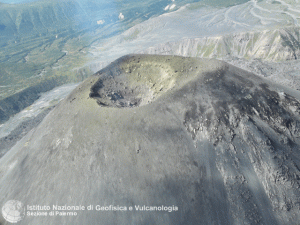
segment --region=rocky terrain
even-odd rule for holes
[[[46,85],[55,79],[55,86],[67,83],[79,82],[123,55],[127,54],[148,52],[158,54],[172,54],[184,56],[211,57],[221,59],[248,70],[262,75],[265,68],[254,60],[261,59],[271,62],[297,59],[299,54],[299,32],[298,23],[300,12],[296,1],[248,1],[244,0],[222,1],[217,0],[211,1],[179,0],[175,2],[164,0],[154,3],[149,0],[133,4],[129,2],[117,1],[113,4],[106,4],[102,2],[66,0],[62,1],[40,1],[19,5],[1,4],[0,31],[2,50],[0,54],[0,73],[1,77],[0,94],[0,103],[2,110],[0,116],[1,123],[28,106],[37,99],[37,95],[54,87]],[[274,74],[268,74],[279,82],[283,80],[284,84],[296,86],[292,78],[297,79],[288,66],[284,66],[276,79]],[[25,101],[14,101],[20,99],[23,90],[30,97]],[[287,74],[288,79],[284,78],[282,74]],[[47,87],[43,90],[35,87]],[[36,88],[41,91],[35,93]],[[16,104],[18,109],[13,109]]]
[[[78,216],[65,216],[43,217],[26,216],[19,224],[95,224],[146,224],[297,224],[300,220],[299,191],[300,163],[299,159],[300,135],[300,92],[275,83],[224,62],[213,59],[202,59],[186,57],[147,55],[129,55],[119,59],[86,80],[46,116],[44,120],[0,159],[0,205],[11,199],[18,199],[26,205],[112,205],[126,206],[145,205],[158,206],[162,205],[177,206],[178,210],[173,212],[105,211],[77,211]]]
[[[224,58],[230,56],[247,59],[262,59],[265,61],[271,61],[276,62],[280,61],[297,60],[300,56],[300,44],[299,27],[287,27],[278,29],[252,32],[236,33],[220,36],[206,37],[202,38],[184,39],[174,42],[162,43],[147,49],[142,53],[151,54],[155,54],[178,55],[205,58]]]
[[[300,89],[299,71],[300,65],[299,58],[300,54],[299,27],[289,27],[272,30],[267,30],[259,32],[253,32],[237,33],[223,36],[199,38],[183,39],[179,41],[163,43],[139,52],[145,54],[173,55],[205,58],[214,58],[221,59],[231,64],[267,78],[275,82],[289,86],[297,90]]]
[[[134,211],[76,211],[77,216],[26,216],[19,224],[237,224],[298,224],[300,205],[299,118],[300,102],[300,43],[299,34],[300,10],[297,0],[229,1],[210,0],[186,5],[189,1],[159,1],[158,5],[144,0],[134,7],[120,0],[103,8],[111,10],[104,19],[100,2],[88,1],[73,1],[67,0],[24,4],[16,11],[11,5],[1,4],[0,23],[1,48],[0,63],[0,206],[12,199],[20,200],[26,205],[70,205],[132,206]],[[135,205],[170,206],[173,211],[137,211]],[[81,85],[53,88],[66,83],[84,81]],[[1,216],[0,224],[8,224]],[[129,53],[140,53],[121,57]],[[34,213],[38,210],[26,210]]]

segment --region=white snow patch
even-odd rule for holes
[[[169,9],[170,5],[168,5],[163,9],[166,11]]]
[[[99,25],[106,23],[105,22],[105,20],[98,20],[97,23]]]
[[[170,7],[170,10],[174,9],[176,6],[176,4],[172,4]]]
[[[280,93],[278,93],[280,97],[285,97],[285,92],[281,91],[278,92]]]
[[[122,20],[124,19],[124,16],[121,12],[118,17],[121,21]]]

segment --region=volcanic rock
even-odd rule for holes
[[[300,222],[300,161],[300,93],[218,60],[154,55],[128,55],[119,59],[87,79],[45,117],[38,127],[29,133],[14,147],[0,159],[0,205],[12,199],[21,201],[25,206],[74,206],[94,206],[93,210],[78,210],[76,216],[26,216],[19,224],[204,224],[270,224],[296,224]],[[96,206],[106,206],[117,210],[96,210]],[[137,211],[137,206],[146,208],[152,206],[152,211]],[[127,211],[119,211],[120,207],[126,207]],[[8,224],[3,218],[0,223]]]

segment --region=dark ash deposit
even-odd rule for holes
[[[26,217],[19,224],[206,224],[262,224],[277,225],[299,224],[300,218],[300,92],[277,84],[218,60],[152,55],[128,55],[119,59],[86,80],[46,116],[44,120],[0,159],[0,205],[11,199],[21,200],[25,205],[116,205],[129,207],[137,205],[154,206],[177,206],[179,211],[166,212],[150,212],[128,211],[124,212],[102,211],[80,211],[76,217]]]

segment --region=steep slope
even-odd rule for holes
[[[83,82],[46,117],[38,127],[27,135],[12,149],[0,159],[0,206],[12,199],[21,200],[26,206],[41,205],[63,205],[72,206],[76,205],[127,206],[127,211],[99,211],[95,210],[76,211],[78,216],[26,216],[19,224],[238,224],[297,224],[300,220],[299,205],[300,153],[300,93],[274,83],[218,60],[149,55],[130,55],[121,58]],[[171,211],[137,211],[134,206],[171,206]],[[36,211],[27,209],[27,213]],[[134,211],[128,210],[131,205]],[[2,219],[2,224],[8,224]]]
[[[66,30],[67,29],[78,26],[84,20],[88,20],[87,16],[76,1],[65,1],[48,1],[36,2],[25,4],[17,5],[6,5],[5,7],[1,7],[0,12],[0,20],[3,28],[0,32],[2,39],[6,38],[19,37],[27,38],[38,37],[42,35],[47,35],[51,34],[54,35]]]
[[[184,39],[174,42],[162,43],[156,46],[150,48],[141,52],[149,54],[165,54],[167,55],[172,54],[184,56],[216,58],[224,58],[229,56],[248,59],[262,59],[266,61],[282,61],[299,59],[300,55],[300,42],[299,27],[287,27],[285,28],[255,32],[251,32],[237,33],[228,35],[202,38]]]
[[[52,79],[57,86],[63,83],[78,82],[93,74],[88,68],[82,68],[90,59],[87,55],[87,49],[97,40],[104,40],[152,17],[176,10],[187,3],[200,1],[198,0],[177,0],[172,9],[165,10],[166,5],[170,4],[169,0],[163,0],[155,1],[149,0],[137,1],[133,0],[127,1],[119,1],[65,0],[61,1],[55,0],[44,0],[23,4],[3,4],[0,8],[0,45],[1,49],[0,56],[0,123],[6,122],[8,118],[26,107],[35,100],[37,95],[54,87],[45,85]],[[12,101],[22,97],[25,91],[30,98],[25,101]],[[37,90],[39,86],[47,87],[39,92],[32,93],[32,90]],[[230,4],[243,2],[245,0],[234,0]],[[119,56],[105,62],[105,65],[119,57]]]
[[[275,82],[300,90],[300,72],[299,74],[300,62],[299,60],[300,52],[299,27],[288,27],[279,29],[251,32],[237,33],[228,35],[200,38],[187,38],[173,42],[162,43],[141,51],[136,51],[137,53],[167,55],[172,55],[211,58],[215,58],[223,60],[231,64],[267,78]]]
[[[160,44],[168,42],[175,42],[184,39],[188,39],[218,37],[226,35],[250,32],[250,33],[261,32],[294,26],[298,27],[300,15],[300,9],[296,1],[256,1],[252,0],[242,4],[230,7],[210,7],[209,4],[204,7],[201,3],[190,4],[173,13],[164,14],[156,18],[152,18],[129,29],[117,38],[111,40],[111,43],[94,43],[91,49],[92,54],[97,55],[97,48],[105,48],[109,47],[115,51],[106,52],[105,56],[114,54],[117,48],[122,47],[126,49],[130,48],[135,52]]]
[[[19,102],[7,102],[11,99],[18,99],[21,91],[30,91],[29,87],[43,86],[49,80],[56,79],[65,83],[72,82],[78,82],[97,71],[120,56],[131,53],[137,53],[161,43],[176,41],[186,37],[190,38],[221,35],[234,32],[263,30],[269,28],[297,25],[298,21],[298,10],[296,2],[275,1],[248,1],[244,0],[218,1],[178,0],[174,3],[167,0],[154,1],[150,0],[138,1],[100,1],[50,0],[17,5],[3,5],[0,9],[0,45],[2,50],[0,54],[0,74],[1,78],[0,101],[15,94],[12,98],[4,100],[5,108],[12,109],[14,105],[29,106]],[[218,40],[211,39],[199,41],[198,46],[200,50],[192,51],[198,53],[198,56],[213,57],[227,54],[251,57],[266,57],[273,60],[290,59],[298,56],[297,45],[294,50],[289,47],[272,46],[272,52],[266,45],[266,53],[259,48],[252,51],[246,37],[240,36],[244,39],[241,50],[239,40],[226,39],[224,44],[220,44]],[[4,112],[5,116],[0,118],[1,123],[20,110],[9,110]],[[171,47],[176,52],[177,45],[167,44],[167,48]],[[191,50],[183,48],[183,55]],[[119,33],[116,38],[106,39]],[[214,44],[221,48],[214,50]],[[268,32],[261,36],[268,37]],[[252,38],[255,43],[256,33]],[[190,43],[183,43],[184,47]]]

